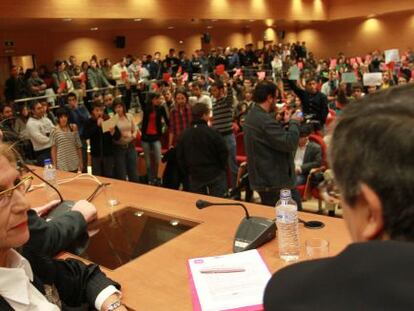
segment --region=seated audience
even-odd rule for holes
[[[298,147],[296,151],[294,161],[295,165],[296,181],[296,185],[302,185],[306,183],[308,176],[310,172],[313,168],[320,168],[322,161],[322,154],[321,147],[316,143],[309,141],[309,136],[312,132],[312,125],[305,124],[300,126],[299,140]]]
[[[277,272],[268,283],[264,296],[264,307],[265,311],[278,310],[410,310],[414,308],[412,293],[414,242],[414,194],[412,190],[414,182],[413,144],[414,140],[414,89],[407,85],[377,93],[350,104],[344,110],[334,131],[330,149],[330,162],[341,196],[341,204],[345,221],[353,242],[336,256],[293,264]]]

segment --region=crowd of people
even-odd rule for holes
[[[235,133],[243,133],[250,187],[259,193],[263,204],[274,206],[280,189],[293,189],[293,198],[301,203],[294,187],[301,183],[312,168],[320,166],[323,161],[320,146],[310,142],[308,137],[312,132],[330,144],[330,165],[340,192],[345,221],[353,242],[337,256],[289,265],[273,275],[265,289],[263,307],[267,311],[308,309],[329,310],[409,310],[413,308],[412,291],[413,219],[413,186],[414,90],[411,85],[389,88],[394,85],[411,81],[414,55],[409,51],[402,56],[401,63],[386,64],[378,50],[354,62],[342,54],[334,61],[315,61],[303,44],[271,47],[263,51],[220,49],[211,52],[207,59],[216,59],[211,68],[199,75],[174,59],[174,50],[162,64],[161,79],[149,80],[155,69],[135,59],[127,68],[125,58],[110,69],[112,81],[104,75],[110,61],[100,62],[95,58],[73,75],[65,69],[66,62],[58,61],[53,79],[58,100],[50,108],[49,97],[41,95],[48,87],[46,80],[38,80],[35,92],[41,97],[25,102],[14,97],[27,87],[14,66],[6,90],[6,102],[1,106],[0,177],[0,259],[1,279],[0,310],[54,310],[84,307],[105,311],[124,310],[119,284],[111,280],[94,264],[87,265],[74,259],[58,260],[52,258],[86,233],[87,223],[96,217],[96,207],[85,201],[78,201],[69,212],[48,222],[39,216],[54,205],[32,209],[24,193],[29,190],[32,177],[25,175],[19,153],[28,161],[32,160],[41,166],[47,157],[60,169],[70,171],[86,170],[89,143],[93,174],[137,181],[137,151],[140,140],[147,165],[148,182],[157,185],[164,136],[169,186],[223,197],[228,187],[235,188],[237,170]],[[363,71],[383,72],[381,85],[365,87],[361,81]],[[328,114],[341,114],[332,134],[327,124]],[[144,114],[138,127],[133,115],[135,104]],[[356,82],[341,81],[346,71],[355,73]],[[292,78],[293,67],[303,69],[297,80]],[[260,59],[270,59],[270,72]],[[94,85],[91,92],[85,92],[85,83]],[[80,73],[88,66],[86,78]],[[189,63],[192,69],[197,60]],[[388,89],[373,94],[378,89]]]
[[[203,50],[196,50],[191,59],[182,50],[177,54],[172,48],[163,60],[160,54],[124,57],[114,64],[108,59],[98,59],[96,55],[80,64],[75,56],[55,61],[55,70],[50,75],[45,66],[24,72],[14,65],[5,88],[5,100],[0,109],[0,134],[4,141],[15,143],[26,159],[40,165],[49,157],[58,169],[74,172],[87,172],[89,145],[92,174],[126,180],[220,196],[227,196],[230,189],[238,197],[238,149],[244,148],[247,156],[250,186],[259,193],[263,204],[274,205],[277,191],[284,187],[290,188],[301,209],[300,194],[295,192],[296,186],[305,184],[310,171],[321,166],[323,161],[323,148],[307,138],[314,133],[320,136],[329,144],[330,134],[327,125],[349,102],[381,89],[410,82],[413,78],[414,54],[411,50],[401,54],[400,62],[386,63],[384,54],[377,50],[362,57],[348,57],[342,53],[329,60],[317,59],[308,50],[305,42],[269,45],[263,49],[254,50],[251,43],[244,48],[211,49],[207,55]],[[382,72],[382,81],[376,86],[363,84],[363,74]],[[146,168],[144,176],[137,171],[138,152],[143,152]],[[161,161],[168,162],[162,177],[159,172]],[[236,144],[236,135],[243,133],[244,139]],[[292,118],[298,122],[297,130],[291,123]],[[262,109],[269,113],[261,115],[260,106],[266,102]],[[286,147],[274,148],[282,142],[287,143]],[[294,69],[300,71],[296,78],[292,76]],[[210,127],[220,134],[216,137],[210,131]],[[343,78],[353,72],[353,80]],[[293,158],[284,155],[288,150],[293,154]],[[267,122],[270,129],[262,128]],[[281,135],[276,139],[274,130]],[[264,146],[263,152],[256,151]]]

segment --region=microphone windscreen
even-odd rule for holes
[[[210,205],[209,202],[207,202],[203,200],[197,200],[196,203],[196,207],[200,209],[204,208]]]

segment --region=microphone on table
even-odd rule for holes
[[[275,238],[276,234],[276,223],[271,219],[260,217],[250,215],[245,205],[241,203],[216,203],[203,200],[196,200],[196,206],[199,210],[211,206],[241,206],[245,212],[245,216],[242,220],[237,230],[234,238],[233,249],[233,253],[254,249]]]

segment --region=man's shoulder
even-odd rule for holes
[[[311,150],[312,150],[316,151],[321,150],[321,146],[317,143],[312,141],[310,141],[309,140],[308,145],[307,147]]]

